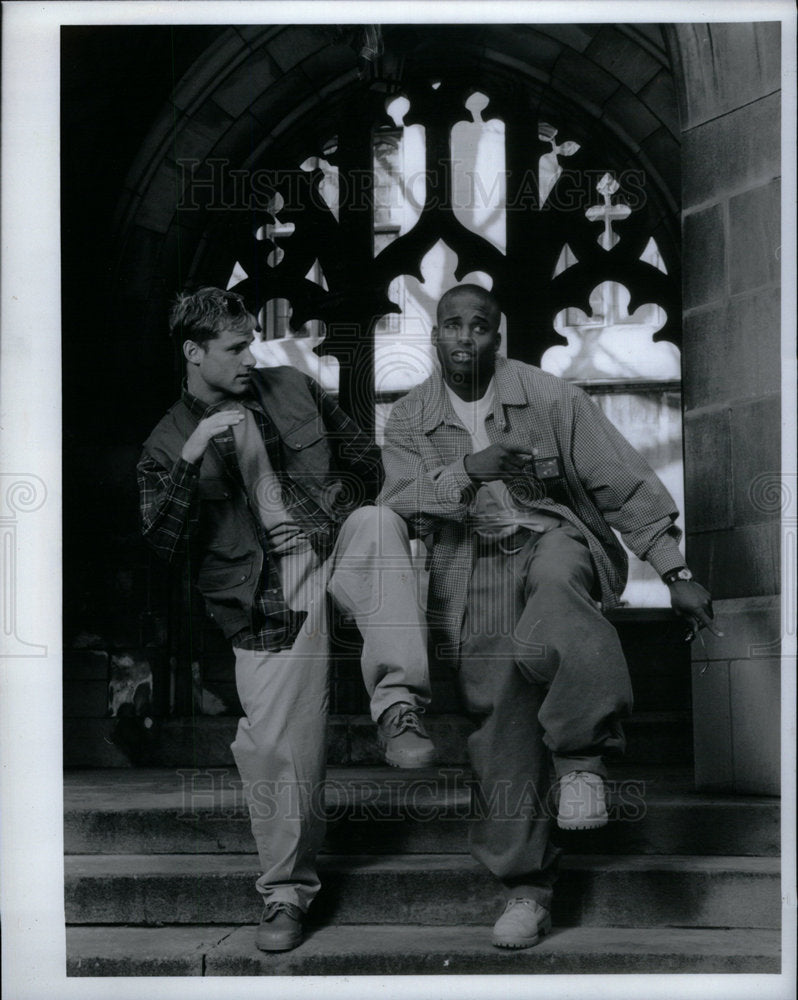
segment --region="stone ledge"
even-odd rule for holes
[[[519,973],[579,974],[600,973],[778,973],[780,969],[780,934],[776,931],[681,929],[654,930],[594,927],[556,928],[534,948],[512,951],[492,947],[490,925],[471,927],[386,925],[334,926],[312,929],[299,949],[285,953],[262,954],[254,946],[255,926],[248,925],[231,928],[182,927],[142,928],[67,927],[67,976],[128,976],[183,975],[229,976],[454,974]]]

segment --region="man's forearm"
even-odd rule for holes
[[[178,458],[170,472],[165,470],[146,455],[138,465],[138,475],[142,532],[145,538],[157,553],[168,560],[183,552],[198,519],[198,499],[199,465]]]

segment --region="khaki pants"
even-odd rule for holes
[[[320,887],[314,862],[325,835],[323,789],[326,761],[329,696],[329,650],[328,593],[344,613],[353,617],[363,637],[362,670],[374,720],[389,706],[400,700],[422,707],[429,703],[429,682],[424,621],[404,520],[386,507],[364,507],[354,512],[342,526],[334,551],[316,573],[310,592],[307,620],[291,649],[275,653],[236,649],[236,684],[245,715],[240,721],[232,750],[244,787],[262,871],[255,888],[267,899],[292,902],[306,910]]]

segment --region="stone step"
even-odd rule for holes
[[[556,928],[534,948],[512,951],[494,948],[490,942],[491,926],[412,926],[402,925],[335,925],[310,929],[304,943],[293,952],[265,954],[254,947],[255,926],[206,926],[143,928],[92,926],[66,928],[67,976],[211,976],[461,974],[779,973],[781,936],[778,931],[668,928],[666,932],[656,929],[588,927]]]
[[[234,766],[230,746],[235,736],[238,720],[233,715],[187,718],[106,718],[64,719],[64,762],[66,767],[116,767],[147,766],[181,768]],[[627,748],[624,760],[629,763],[679,766],[691,764],[693,752],[691,716],[686,712],[640,712],[625,723]],[[328,763],[333,766],[372,765],[382,763],[374,722],[366,715],[339,715],[330,717]],[[468,760],[466,740],[475,727],[464,716],[455,714],[429,715],[424,719],[441,755],[441,763],[450,766],[466,764]]]
[[[763,858],[671,856],[629,857],[579,856],[564,859],[555,898],[554,919],[558,925],[646,927],[662,926],[778,928],[781,908],[778,859]],[[254,882],[258,874],[256,857],[249,855],[140,855],[69,855],[65,860],[66,923],[71,924],[141,924],[249,923],[258,917]],[[314,919],[324,923],[419,923],[433,925],[490,924],[501,907],[502,893],[494,878],[468,855],[408,855],[321,856],[318,863],[323,888],[313,907]]]
[[[184,769],[114,769],[66,772],[64,783],[64,833],[66,854],[123,853],[253,853],[255,849],[241,784],[235,769]],[[626,766],[614,768],[609,782],[611,823],[602,830],[556,834],[563,849],[582,854],[682,854],[778,856],[780,846],[780,799],[764,797],[711,795],[694,792],[690,770]],[[436,768],[415,772],[376,768],[329,768],[325,789],[328,832],[325,849],[330,854],[466,853],[471,798],[469,770],[464,768]]]

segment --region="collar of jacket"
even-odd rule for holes
[[[188,391],[186,379],[182,383],[181,400],[192,415],[198,422],[217,411],[224,401],[212,404],[205,403]],[[262,409],[254,396],[248,395],[240,397],[228,397],[233,401],[254,410]]]
[[[506,431],[508,427],[505,411],[505,406],[526,405],[529,400],[517,368],[505,358],[497,357],[494,377],[494,398],[493,415],[496,426]],[[445,390],[442,375],[438,372],[421,386],[423,408],[422,429],[428,435],[443,423],[460,427],[460,422],[455,414]]]

